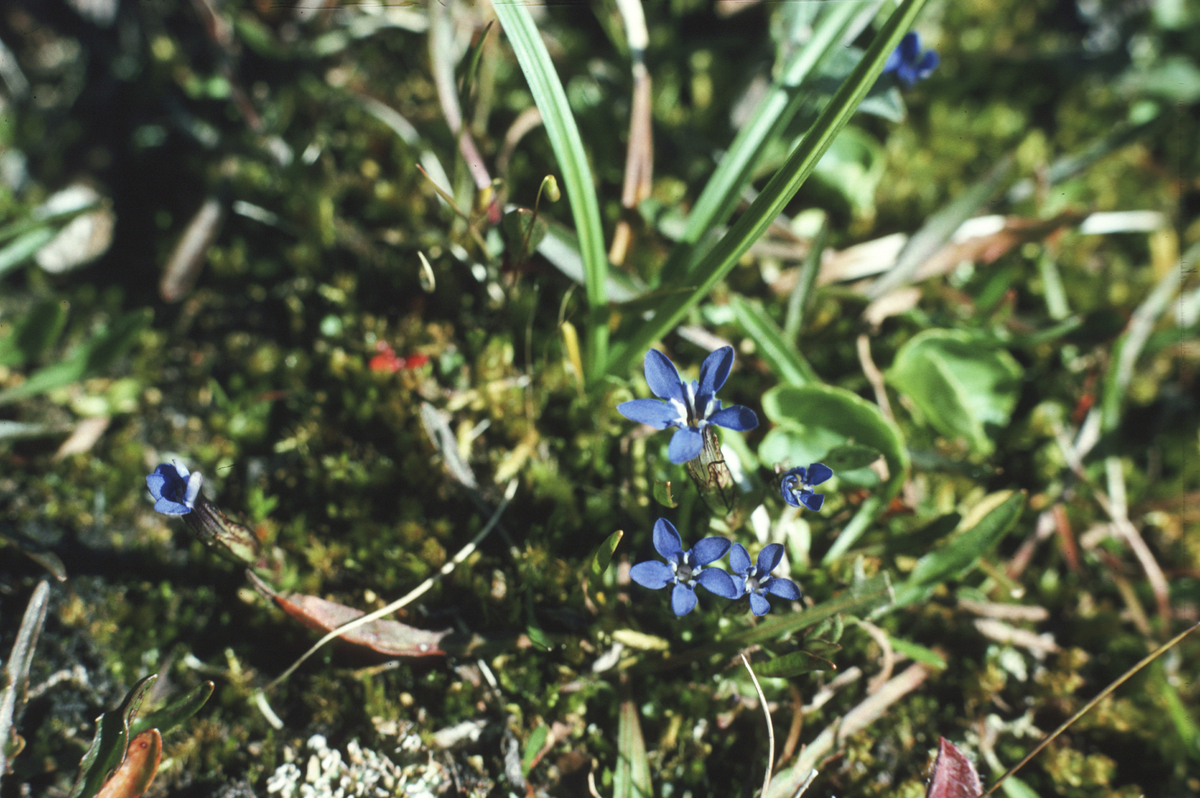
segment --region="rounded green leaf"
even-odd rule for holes
[[[882,454],[887,464],[889,476],[884,492],[888,500],[899,491],[909,468],[909,457],[898,428],[884,417],[876,406],[847,390],[831,386],[810,384],[802,386],[783,385],[768,391],[763,398],[763,409],[768,418],[778,426],[765,437],[760,449],[760,457],[764,463],[786,463],[793,466],[809,464],[849,444],[870,448]],[[838,478],[847,483],[870,487],[879,481],[869,468],[858,469],[837,473]]]
[[[887,381],[899,391],[909,397],[930,425],[947,437],[964,438],[974,452],[987,453],[994,447],[987,430],[1006,426],[1019,397],[1022,368],[1007,351],[990,347],[965,331],[929,330],[912,337],[898,352],[893,366],[886,374]]]

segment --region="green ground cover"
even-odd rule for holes
[[[94,795],[108,765],[73,787],[101,715],[144,693],[140,726],[162,728],[162,761],[148,796],[334,795],[337,778],[394,794],[547,795],[670,796],[750,794],[761,786],[770,748],[759,696],[737,654],[749,657],[774,720],[774,796],[788,796],[811,767],[820,773],[806,795],[920,796],[940,736],[973,756],[986,786],[1129,666],[1200,618],[1200,429],[1195,371],[1200,349],[1199,13],[1187,3],[1023,0],[837,2],[359,3],[156,0],[137,4],[17,3],[0,14],[0,655],[11,670],[26,604],[47,579],[46,618],[17,706],[3,794]],[[1178,796],[1200,793],[1199,640],[1189,638],[1123,685],[1002,788],[1009,796]],[[678,528],[685,551],[706,536],[781,555],[773,576],[799,585],[799,601],[777,584],[768,615],[700,589],[698,607],[677,618],[669,591],[648,589],[631,565],[660,560],[651,534],[660,518]],[[698,460],[679,457],[672,436],[626,418],[617,405],[666,395],[642,359],[658,348],[690,382],[727,345],[733,361],[719,398],[756,416],[718,429]],[[400,598],[433,577],[429,590],[348,642],[329,644],[281,678],[324,630]],[[146,477],[165,462],[203,475],[203,499],[169,501],[156,513]],[[779,489],[784,472],[819,462],[833,469],[818,510]],[[921,43],[899,68],[895,51],[911,28]]]

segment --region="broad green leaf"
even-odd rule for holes
[[[866,468],[882,456],[881,452],[871,447],[858,444],[850,443],[836,446],[827,452],[819,461],[826,465],[836,473],[852,471]]]
[[[875,212],[874,196],[884,173],[886,161],[882,145],[866,132],[848,125],[838,136],[814,169],[813,178],[838,194],[845,200],[857,217],[873,217]]]
[[[136,337],[149,322],[152,312],[148,309],[131,312],[123,316],[75,350],[67,360],[44,368],[34,373],[23,383],[0,393],[0,406],[44,393],[106,372],[112,365],[133,343]]]
[[[853,444],[871,448],[885,456],[890,478],[882,490],[887,501],[899,491],[909,467],[909,459],[898,429],[882,415],[877,407],[851,392],[833,386],[808,385],[804,386],[777,386],[763,396],[763,411],[778,427],[765,438],[758,454],[763,462],[806,466],[842,446]],[[875,473],[867,469],[837,473],[839,479],[856,484],[877,484]]]
[[[67,302],[56,300],[47,300],[37,304],[23,317],[14,324],[11,332],[0,341],[0,366],[20,368],[40,355],[57,340],[65,325],[69,306]]]
[[[150,729],[157,729],[161,732],[166,732],[181,724],[197,712],[213,693],[214,685],[213,681],[206,681],[179,698],[154,711],[135,717],[130,724],[130,735],[135,736]]]
[[[590,313],[587,336],[587,378],[592,383],[603,374],[607,359],[608,337],[606,288],[608,268],[595,185],[581,138],[562,85],[546,48],[527,8],[521,3],[496,3],[492,8],[507,35],[532,94],[562,173],[563,183],[571,207],[584,268],[586,298]]]
[[[613,785],[613,798],[648,798],[652,795],[649,765],[637,707],[632,698],[627,694],[622,696],[619,708],[618,725],[618,758]]]
[[[68,798],[93,798],[103,786],[109,773],[120,763],[131,737],[129,730],[130,725],[136,717],[144,698],[158,676],[152,675],[140,680],[127,695],[120,707],[116,710],[104,713],[97,719],[97,726],[94,738],[81,763],[80,773]]]
[[[784,382],[794,385],[802,385],[821,382],[797,349],[794,342],[787,339],[758,302],[745,299],[737,294],[733,294],[730,303],[739,326],[757,345],[756,352]]]
[[[836,669],[834,665],[822,654],[804,650],[791,653],[765,662],[754,665],[756,675],[762,678],[787,678],[809,672]]]
[[[925,4],[926,0],[903,0],[878,32],[865,55],[825,108],[803,139],[749,207],[716,244],[686,275],[691,291],[683,294],[666,293],[651,319],[637,320],[612,350],[607,367],[610,373],[624,376],[635,359],[642,357],[651,344],[672,328],[717,285],[775,220],[805,181],[879,76],[886,61]]]
[[[535,759],[544,745],[549,733],[549,727],[543,724],[534,729],[530,735],[523,750],[522,761],[522,774],[528,776]]]
[[[963,520],[958,530],[946,544],[924,556],[919,560],[906,581],[897,587],[895,606],[899,607],[922,599],[934,587],[944,582],[959,578],[976,566],[980,558],[994,547],[1015,524],[1024,506],[1025,492],[1003,491],[986,496]]]
[[[1005,351],[983,345],[969,333],[962,331],[934,329],[919,333],[902,346],[886,376],[889,383],[911,399],[930,425],[946,436],[965,439],[974,451],[987,454],[994,447],[987,428],[1003,428],[1008,422],[1019,397],[1022,369],[1015,359]]]

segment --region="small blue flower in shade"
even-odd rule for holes
[[[647,352],[644,363],[645,377],[652,392],[660,399],[638,399],[621,403],[616,409],[625,417],[661,430],[671,426],[679,428],[670,441],[668,452],[669,460],[675,464],[683,464],[699,456],[703,448],[703,428],[711,424],[738,431],[748,431],[758,426],[758,419],[752,410],[737,404],[723,409],[715,394],[725,383],[733,362],[733,348],[726,345],[711,354],[702,362],[699,381],[685,382],[669,359],[659,351],[652,349]]]
[[[203,479],[200,472],[191,473],[183,466],[177,463],[169,464],[159,465],[146,479],[147,485],[155,501],[154,509],[161,514],[176,516],[188,514],[194,509],[196,500],[201,490]]]
[[[819,511],[823,504],[824,494],[814,494],[813,487],[822,483],[829,479],[833,474],[832,470],[827,466],[821,463],[812,463],[807,469],[800,467],[794,468],[784,473],[781,480],[781,492],[784,499],[788,504],[797,507],[803,506],[813,511]]]
[[[892,73],[907,88],[911,88],[917,81],[928,77],[939,63],[939,57],[935,51],[929,49],[922,54],[919,34],[910,31],[903,38],[901,42],[888,58],[883,69],[884,74]]]
[[[648,561],[634,565],[630,570],[630,577],[641,586],[653,589],[661,589],[672,585],[671,606],[677,616],[683,616],[692,610],[697,603],[695,588],[698,584],[715,594],[727,598],[736,598],[740,594],[732,578],[724,570],[702,567],[723,557],[730,547],[730,541],[720,537],[711,537],[700,540],[691,550],[683,551],[681,538],[674,526],[665,519],[659,519],[654,526],[653,541],[655,549],[668,562]]]
[[[776,543],[767,545],[760,551],[756,565],[752,563],[747,551],[741,544],[734,543],[730,552],[730,566],[735,575],[742,578],[741,585],[735,584],[738,590],[738,598],[748,594],[752,611],[758,617],[770,611],[771,606],[765,594],[769,593],[788,600],[798,600],[802,594],[799,588],[792,580],[780,577],[772,577],[771,571],[778,566],[783,554],[783,545]]]

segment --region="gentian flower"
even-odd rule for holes
[[[697,602],[695,588],[698,583],[714,594],[727,598],[735,598],[740,595],[732,578],[724,570],[702,567],[721,558],[730,549],[730,541],[720,537],[711,537],[700,540],[691,550],[683,551],[681,538],[674,526],[665,519],[659,519],[654,526],[653,541],[655,549],[667,562],[649,561],[636,564],[630,569],[630,577],[641,586],[658,590],[673,584],[671,606],[677,616],[683,616],[692,610]]]
[[[722,409],[721,403],[714,395],[726,381],[733,362],[733,347],[725,346],[711,354],[702,362],[699,381],[685,382],[669,359],[659,351],[652,349],[647,352],[644,363],[645,376],[652,393],[666,402],[653,399],[638,399],[621,403],[616,409],[625,417],[661,430],[673,425],[679,428],[672,438],[668,450],[669,460],[675,464],[683,464],[699,456],[703,447],[703,429],[710,424],[738,431],[748,431],[758,426],[758,418],[749,408],[737,405]]]
[[[178,463],[162,463],[146,477],[146,483],[155,502],[154,508],[157,512],[170,516],[181,516],[190,530],[207,545],[216,547],[219,552],[237,562],[249,564],[256,568],[264,568],[269,565],[262,557],[260,544],[250,529],[229,519],[207,500],[202,491],[203,479],[201,472],[192,472]]]
[[[189,473],[187,468],[177,463],[165,464],[159,465],[146,479],[147,485],[155,501],[155,510],[160,513],[175,516],[188,514],[193,510],[201,489],[203,480],[201,472]]]
[[[892,73],[907,88],[911,88],[916,82],[929,76],[939,63],[939,57],[935,51],[927,50],[922,54],[919,34],[911,31],[903,37],[901,42],[888,58],[883,69],[884,74]]]
[[[796,507],[803,506],[813,511],[819,511],[823,504],[824,494],[814,494],[813,486],[823,483],[833,475],[832,469],[821,463],[812,463],[808,468],[798,467],[785,472],[781,480],[781,493],[785,501],[790,505]]]
[[[788,600],[798,600],[802,594],[798,586],[790,579],[772,576],[771,571],[778,566],[783,554],[783,545],[776,543],[767,545],[760,552],[756,564],[752,564],[747,551],[741,544],[734,543],[730,552],[730,565],[733,572],[743,580],[738,587],[738,597],[748,594],[752,611],[757,617],[766,614],[772,608],[765,595],[769,593]]]

